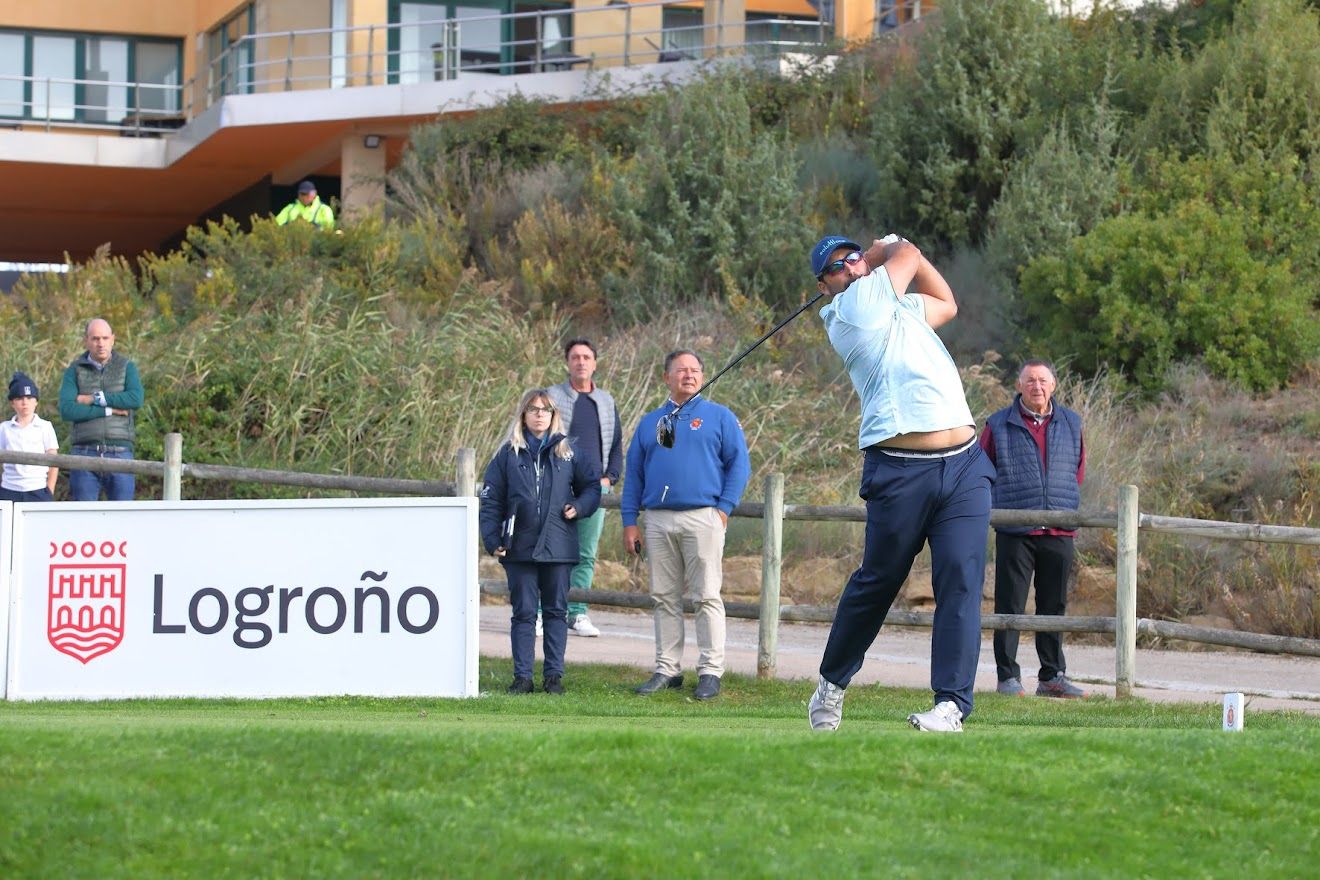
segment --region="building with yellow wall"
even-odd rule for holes
[[[101,4],[68,0],[0,0],[0,206],[0,261],[55,261],[84,258],[105,242],[122,255],[167,247],[187,226],[209,216],[262,213],[287,200],[299,179],[314,178],[324,196],[338,198],[349,217],[382,201],[384,175],[398,159],[412,126],[450,113],[478,110],[514,93],[562,104],[583,99],[609,68],[611,81],[623,88],[694,73],[702,60],[716,56],[772,58],[898,27],[934,5],[913,0],[642,0],[129,0]]]

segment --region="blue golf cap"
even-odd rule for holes
[[[862,250],[861,246],[847,238],[839,236],[826,236],[817,243],[811,251],[810,258],[812,275],[817,278],[821,275],[829,261],[831,254],[840,247],[847,247],[858,251]]]

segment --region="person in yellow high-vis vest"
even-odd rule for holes
[[[277,224],[284,225],[294,220],[301,220],[309,222],[325,231],[332,231],[336,228],[333,210],[319,199],[315,186],[309,179],[299,184],[297,199],[282,209],[276,219]]]

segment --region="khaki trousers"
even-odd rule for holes
[[[694,602],[696,633],[700,653],[697,665],[698,675],[709,674],[721,677],[724,671],[725,610],[721,595],[725,528],[715,507],[686,510],[646,510],[643,521],[645,548],[649,563],[651,595],[653,599],[656,645],[656,673],[673,676],[680,672],[684,645],[683,597],[688,594]]]

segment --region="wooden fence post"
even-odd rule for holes
[[[784,474],[774,473],[764,478],[763,549],[759,619],[757,673],[759,678],[771,678],[775,676],[777,661],[777,638],[780,615],[780,597],[782,554],[782,529],[784,509]]]
[[[1120,699],[1131,698],[1135,674],[1135,656],[1137,621],[1136,616],[1136,597],[1139,523],[1138,488],[1132,484],[1120,487],[1117,529],[1117,582],[1115,616],[1116,678],[1116,697]]]
[[[456,472],[456,496],[461,497],[474,497],[476,493],[476,471],[475,449],[465,447],[459,449],[457,453]]]
[[[166,501],[181,501],[182,434],[173,432],[166,434],[164,438],[164,469],[162,498]]]

